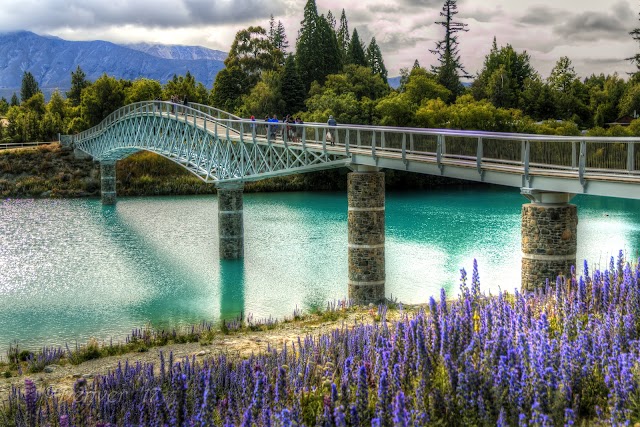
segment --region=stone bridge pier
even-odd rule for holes
[[[349,298],[356,304],[378,303],[384,301],[385,297],[385,176],[378,168],[363,166],[354,166],[354,171],[348,174],[348,290]]]
[[[577,238],[577,229],[578,219],[576,206],[569,203],[575,194],[547,192],[523,188],[520,192],[531,201],[522,207],[522,226],[521,230],[522,238],[522,291],[529,291],[544,288],[547,278],[553,286],[559,274],[569,278],[571,267],[576,265]]]
[[[221,259],[240,259],[244,257],[244,239],[243,216],[243,183],[225,183],[217,185],[218,203],[219,255]]]
[[[103,205],[116,205],[116,160],[108,161],[104,160],[100,162],[101,190],[101,200]]]

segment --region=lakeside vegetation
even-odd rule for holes
[[[50,389],[39,390],[33,381],[26,378],[24,390],[14,389],[0,416],[6,426],[83,425],[225,425],[262,426],[327,425],[335,426],[482,425],[517,425],[540,426],[571,425],[628,425],[640,421],[640,347],[640,266],[626,263],[621,252],[617,260],[612,258],[606,270],[590,272],[585,262],[583,276],[573,275],[535,293],[503,293],[491,297],[480,292],[480,276],[475,264],[470,280],[462,269],[459,297],[451,299],[442,291],[439,301],[431,298],[427,307],[387,323],[387,308],[381,305],[376,312],[378,322],[343,326],[319,338],[301,337],[294,345],[272,348],[244,359],[220,355],[201,360],[193,358],[175,360],[172,354],[161,355],[160,366],[127,363],[91,380],[77,379],[73,396],[63,400]]]
[[[340,123],[427,127],[572,135],[588,128],[593,135],[640,135],[640,121],[629,127],[605,126],[624,116],[633,116],[640,108],[640,76],[637,72],[627,80],[616,74],[578,77],[568,57],[559,58],[549,76],[542,76],[532,67],[527,51],[518,51],[509,44],[499,45],[497,40],[487,41],[487,53],[482,68],[472,77],[465,71],[458,53],[459,35],[470,29],[455,20],[457,6],[455,1],[447,0],[442,11],[444,35],[432,51],[436,65],[425,68],[416,60],[411,67],[402,68],[399,88],[393,90],[387,83],[387,72],[380,48],[374,37],[367,44],[360,39],[356,27],[351,32],[345,9],[337,21],[331,10],[321,15],[314,0],[308,0],[303,11],[304,18],[294,47],[290,48],[282,23],[272,19],[267,28],[259,26],[249,27],[238,32],[225,62],[225,68],[219,72],[212,88],[208,89],[190,74],[175,76],[165,84],[149,79],[121,80],[105,75],[91,83],[79,66],[71,75],[71,89],[64,94],[55,91],[47,103],[33,74],[25,71],[19,98],[15,93],[11,100],[0,99],[0,117],[4,117],[0,130],[0,142],[48,141],[56,139],[58,134],[73,134],[95,125],[117,108],[132,102],[154,99],[168,100],[174,97],[192,102],[212,105],[247,118],[252,115],[259,119],[276,114],[282,119],[287,114],[300,117],[305,121],[326,122],[330,114]],[[460,77],[471,77],[473,81],[470,87],[463,87]]]

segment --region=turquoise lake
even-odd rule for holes
[[[218,256],[217,225],[217,200],[215,196],[120,198],[116,207],[103,207],[98,200],[0,200],[0,357],[16,339],[22,347],[84,343],[90,338],[122,340],[136,326],[172,327],[235,317],[242,311],[256,319],[290,316],[296,308],[307,311],[347,297],[347,193],[319,193],[244,194],[245,259],[241,261],[219,261]],[[457,293],[461,267],[471,274],[473,258],[478,260],[482,289],[496,293],[500,288],[511,291],[520,286],[520,208],[526,201],[515,188],[475,187],[411,192],[386,192],[386,295],[405,303],[425,303],[443,287]],[[578,270],[582,271],[582,260],[586,258],[594,268],[605,265],[621,248],[629,258],[637,258],[640,251],[640,201],[597,197],[579,196],[572,201],[578,205]]]

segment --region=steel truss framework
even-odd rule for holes
[[[324,123],[276,124],[246,120],[209,106],[194,104],[184,106],[158,101],[148,101],[128,105],[117,110],[98,125],[71,138],[71,144],[101,162],[115,161],[141,150],[157,153],[183,166],[206,182],[225,183],[251,181],[265,178],[345,166],[352,168],[393,169],[522,188],[532,194],[543,191],[640,199],[640,137],[620,137],[556,136],[440,129],[404,128],[377,126],[344,125],[331,127]],[[61,141],[69,144],[69,138],[62,136]],[[280,135],[276,141],[273,130]]]
[[[311,151],[300,145],[284,144],[275,144],[265,139],[238,133],[225,127],[224,121],[201,113],[191,115],[168,114],[158,111],[138,109],[114,121],[100,130],[75,138],[74,147],[90,154],[96,161],[113,162],[142,150],[153,152],[176,162],[206,182],[217,182],[252,181],[277,176],[345,166],[349,156],[321,151]]]

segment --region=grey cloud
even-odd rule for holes
[[[381,37],[376,37],[376,40],[380,47],[382,52],[393,52],[404,49],[413,47],[422,42],[430,42],[431,40],[425,37],[415,36],[411,36],[407,34],[399,33],[388,33]]]
[[[422,7],[435,8],[433,7],[439,8],[442,6],[443,2],[442,0],[400,0],[400,4],[407,6],[414,7]]]
[[[460,19],[472,19],[479,22],[487,23],[502,19],[504,13],[501,9],[497,8],[493,10],[481,10],[479,9],[466,11],[460,10],[458,17]]]
[[[565,16],[567,12],[560,11],[557,9],[545,6],[535,6],[528,9],[524,15],[520,19],[519,17],[519,22],[526,24],[537,25],[553,24],[554,23],[559,22],[561,16]]]
[[[127,3],[98,0],[53,0],[46,2],[35,0],[9,0],[0,10],[0,27],[6,30],[23,29],[53,30],[63,28],[102,28],[116,25],[120,26],[129,25],[151,28],[177,28],[241,23],[259,19],[268,19],[270,14],[278,15],[284,11],[283,0],[219,0],[215,1],[203,0],[139,0]]]
[[[553,29],[554,33],[565,38],[576,41],[592,41],[605,39],[610,40],[625,40],[629,38],[628,32],[633,28],[635,21],[634,13],[626,2],[618,2],[612,8],[612,12],[606,13],[588,11],[572,15],[561,23],[557,24]]]

